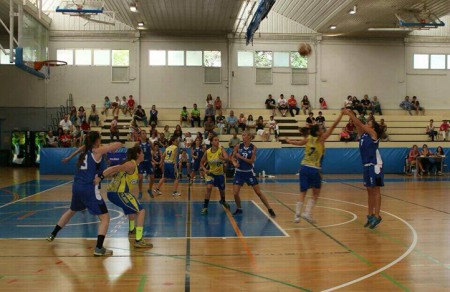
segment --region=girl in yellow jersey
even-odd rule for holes
[[[167,147],[162,157],[161,162],[161,168],[163,173],[163,177],[161,178],[157,187],[154,191],[157,195],[161,195],[162,193],[160,190],[166,179],[174,179],[174,190],[172,194],[173,197],[177,197],[182,195],[178,191],[178,177],[177,170],[178,146],[178,137],[172,137],[169,142],[170,146]]]
[[[228,209],[230,208],[229,204],[225,201],[225,184],[224,163],[228,160],[228,156],[224,148],[219,145],[219,139],[217,135],[214,135],[211,139],[211,148],[207,150],[200,161],[200,165],[206,175],[205,177],[206,185],[207,185],[206,190],[205,198],[203,208],[201,212],[202,215],[208,215],[208,206],[213,186],[218,188],[220,193],[220,202],[224,207]],[[205,163],[208,163],[209,169],[205,168]]]
[[[109,200],[114,204],[122,208],[125,214],[129,216],[130,222],[130,234],[134,233],[134,222],[137,213],[137,222],[135,230],[136,235],[135,240],[134,247],[139,248],[151,248],[154,246],[143,239],[143,229],[145,214],[145,209],[143,209],[139,201],[133,196],[131,192],[133,188],[138,182],[139,178],[137,165],[144,160],[144,155],[139,145],[137,145],[127,150],[127,161],[120,165],[107,168],[100,177],[105,177],[114,175],[107,189],[107,195]]]
[[[316,203],[320,193],[321,183],[321,176],[320,174],[321,166],[325,149],[324,143],[333,131],[342,118],[342,111],[340,115],[325,133],[319,125],[313,125],[310,129],[310,134],[305,138],[301,140],[294,140],[287,138],[286,141],[290,144],[301,146],[305,146],[304,153],[304,157],[301,163],[300,176],[299,178],[300,182],[300,193],[299,200],[296,205],[296,212],[294,220],[295,223],[300,222],[300,217],[302,217],[309,222],[313,223],[312,214],[312,210]],[[302,214],[301,211],[308,188],[313,188],[313,196],[308,202]]]

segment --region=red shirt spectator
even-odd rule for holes
[[[295,107],[297,106],[297,102],[294,96],[292,94],[291,96],[288,100],[288,103],[290,107]]]
[[[444,131],[447,132],[449,129],[450,125],[447,121],[443,121],[443,122],[440,127],[440,131]]]
[[[128,100],[127,103],[129,108],[134,108],[135,102],[132,95],[130,95]]]
[[[64,134],[60,136],[60,142],[62,147],[71,147],[72,145],[72,138],[68,131],[64,131]]]

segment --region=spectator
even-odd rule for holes
[[[206,150],[207,149],[211,148],[211,142],[214,135],[215,134],[209,133],[208,136],[205,136],[205,140],[203,142],[205,146]]]
[[[237,134],[238,130],[238,120],[236,116],[234,116],[234,112],[235,111],[231,110],[229,115],[226,119],[227,129],[227,133],[230,134],[232,133],[230,132],[231,128],[233,128]]]
[[[266,109],[268,109],[272,110],[272,115],[275,116],[276,112],[275,114],[276,106],[276,101],[273,99],[272,94],[269,94],[268,97],[265,102]]]
[[[104,109],[101,113],[105,115],[106,116],[108,116],[108,111],[111,107],[111,103],[108,96],[107,95],[104,99]]]
[[[178,138],[176,139],[180,140],[183,134],[182,130],[180,125],[176,125],[176,127],[172,136]]]
[[[371,113],[370,112],[366,120],[367,124],[369,121],[375,121],[375,118],[373,114]]]
[[[325,118],[322,114],[322,111],[320,111],[319,110],[318,115],[315,119],[316,123],[317,124],[321,127],[324,132],[326,128],[325,125]]]
[[[135,111],[133,116],[133,120],[137,122],[143,122],[145,127],[147,127],[147,117],[145,111],[142,107],[141,105],[138,105]]]
[[[372,103],[369,99],[368,95],[366,94],[365,93],[363,100],[361,102],[362,112],[367,115],[368,112],[373,112]]]
[[[232,135],[234,136],[230,139],[228,144],[231,149],[234,149],[235,146],[241,143],[241,141],[239,137],[237,137],[237,133],[236,132]]]
[[[276,121],[275,122],[275,123],[273,127],[273,130],[275,138],[274,140],[278,142],[279,136],[279,127]],[[270,137],[270,132],[269,135]]]
[[[90,129],[90,124],[87,122],[83,122],[80,127],[83,135],[84,134],[85,134],[90,132],[91,128]]]
[[[118,96],[116,96],[115,99],[115,101],[111,103],[111,107],[113,116],[119,116],[120,101]]]
[[[156,110],[156,106],[154,105],[152,105],[152,107],[149,113],[149,125],[154,125],[156,126],[158,122],[158,110]]]
[[[253,134],[255,133],[256,125],[255,121],[253,120],[253,116],[251,115],[249,115],[247,119],[246,125],[246,129],[250,132],[249,133]]]
[[[182,178],[183,170],[184,169],[186,169],[186,173],[189,178],[190,170],[190,166],[189,157],[186,151],[182,149],[180,149],[180,153],[178,159],[178,174],[180,179]]]
[[[75,106],[73,106],[70,108],[69,119],[71,121],[72,125],[75,125],[77,120],[77,111]]]
[[[211,133],[215,134],[214,131],[215,125],[213,121],[212,120],[211,116],[209,116],[207,121],[204,124],[204,135],[207,136]]]
[[[420,171],[424,172],[423,171],[423,169],[421,169],[420,163],[419,161],[419,165],[416,165],[417,161],[417,159],[420,155],[417,145],[413,145],[408,154],[406,161],[406,171],[407,175],[411,175],[412,173],[412,167],[419,167]],[[418,174],[421,175],[419,171],[418,170]]]
[[[180,125],[186,127],[186,126],[188,122],[188,120],[189,114],[188,114],[186,106],[183,106],[182,110],[180,114]]]
[[[117,140],[120,141],[119,135],[118,122],[118,116],[114,116],[113,120],[111,121],[110,128],[110,135],[111,143],[114,139],[112,138],[116,137]]]
[[[378,100],[377,96],[373,96],[372,105],[372,112],[374,115],[377,111],[379,114],[380,115],[382,115],[381,106],[380,102]]]
[[[86,114],[85,110],[83,106],[80,106],[78,110],[77,116],[78,120],[77,118],[77,124],[80,125],[87,120],[86,118]]]
[[[443,141],[447,141],[446,140],[448,133],[450,125],[449,125],[447,120],[443,120],[443,122],[440,127],[440,130],[439,130],[442,137]]]
[[[285,117],[286,115],[287,110],[288,112],[288,107],[287,100],[284,99],[284,95],[282,94],[280,94],[280,98],[278,100],[278,108],[282,116]]]
[[[220,110],[218,110],[217,113],[216,121],[216,125],[218,129],[218,134],[221,135],[224,128],[225,128],[226,120],[225,116],[222,115],[222,111]]]
[[[413,96],[411,103],[411,109],[416,111],[416,114],[419,115],[419,111],[421,111],[424,116],[425,114],[425,109],[422,107],[421,107],[419,102],[416,96]]]
[[[60,137],[60,143],[61,147],[66,148],[68,148],[72,146],[72,138],[70,134],[69,130],[64,130],[62,135]]]
[[[58,141],[57,137],[54,136],[52,131],[48,131],[48,133],[46,139],[46,147],[49,147],[54,148],[58,147]]]
[[[222,108],[222,102],[219,96],[217,96],[214,102],[214,107],[215,111],[219,111],[220,110],[221,112]]]
[[[183,140],[185,148],[190,148],[194,141],[193,137],[192,137],[190,132],[186,132],[184,140]]]
[[[411,107],[412,105],[410,101],[409,100],[409,96],[406,96],[404,100],[401,102],[399,106],[404,110],[408,111],[409,115],[412,115],[411,111]]]
[[[205,110],[208,106],[209,105],[215,106],[214,105],[213,99],[211,94],[208,94],[206,99]]]
[[[349,95],[345,101],[344,104],[344,108],[347,109],[353,110],[353,99],[351,95]]]
[[[56,134],[57,132],[57,138],[56,136],[58,143],[58,147],[62,147],[61,142],[62,137],[64,134],[64,130],[60,127],[59,126],[57,130]]]
[[[208,117],[211,117],[211,121],[212,120],[214,124],[215,122],[215,112],[214,108],[212,104],[209,104],[205,110],[205,113],[204,122],[208,120]]]
[[[358,118],[361,122],[362,124],[366,124],[367,122],[367,120],[365,116],[364,112],[360,112],[362,113],[358,116]]]
[[[426,130],[426,134],[431,138],[431,141],[434,141],[435,137],[435,135],[436,137],[438,132],[435,130],[434,121],[432,118],[427,126]]]
[[[363,110],[362,106],[360,102],[356,96],[353,96],[352,100],[352,104],[353,110],[356,110],[360,115],[363,111]]]
[[[385,120],[384,119],[380,119],[380,123],[379,123],[381,134],[380,139],[385,142],[389,141],[389,137],[387,133],[388,126],[385,124]]]
[[[311,105],[309,100],[307,96],[308,95],[304,95],[304,96],[301,103],[301,107],[304,114],[306,115],[306,111],[307,109],[310,114],[311,110]]]
[[[242,131],[245,131],[246,125],[246,121],[247,121],[243,113],[241,113],[238,119],[238,127],[242,129]]]
[[[166,138],[164,133],[160,133],[159,135],[158,144],[161,147],[166,148],[168,146],[168,142],[167,138]]]
[[[441,174],[442,176],[443,159],[445,159],[445,154],[442,147],[440,146],[438,146],[434,155],[435,157],[433,160],[433,167],[435,171],[436,169],[436,174],[440,176]]]
[[[256,122],[256,131],[257,135],[261,136],[263,141],[267,142],[268,141],[270,137],[270,133],[266,131],[265,130],[266,123],[264,121],[262,116],[259,116]]]
[[[308,118],[306,118],[306,126],[307,128],[311,128],[314,124],[315,126],[316,121],[315,120],[312,112],[309,112]]]
[[[203,140],[203,134],[201,132],[197,132],[196,139],[198,139],[203,143],[204,138]]]
[[[344,142],[348,142],[352,141],[352,140],[351,136],[346,127],[344,127],[343,126],[342,131],[339,136],[340,136],[340,141]]]
[[[129,95],[128,101],[127,102],[128,108],[127,108],[130,114],[130,116],[132,116],[135,110],[135,100],[133,99],[133,95]]]
[[[430,158],[430,156],[433,156],[433,154],[429,149],[427,145],[428,144],[423,144],[422,150],[420,151],[419,162],[421,166],[422,172],[423,175],[427,175],[430,171],[433,165],[432,164]]]
[[[268,124],[269,124],[269,135],[273,134],[272,133],[275,129],[276,125],[276,121],[275,121],[273,116],[270,116]]]
[[[128,104],[126,96],[123,96],[121,102],[120,100],[119,109],[121,109],[123,114],[126,115],[128,111]],[[117,116],[119,115],[117,110]]]
[[[291,115],[291,117],[295,117],[294,116],[299,114],[299,110],[300,110],[297,104],[297,102],[294,95],[291,95],[288,101],[289,111]],[[296,112],[294,115],[294,111]]]
[[[68,115],[67,114],[65,115],[64,116],[63,120],[60,121],[59,125],[64,131],[68,130],[66,131],[71,131],[73,130],[73,126],[72,122],[68,119]]]
[[[153,130],[150,132],[150,136],[149,141],[153,144],[157,144],[159,139],[158,134],[159,133],[155,130]]]
[[[349,141],[356,141],[357,134],[355,130],[356,130],[355,126],[352,120],[350,119],[346,126],[346,128],[347,132],[350,134],[351,140]]]
[[[328,108],[327,104],[324,98],[322,96],[319,100],[320,105],[320,109],[323,110],[329,109]]]
[[[169,125],[166,125],[165,124],[164,129],[163,133],[166,138],[166,139],[170,139],[171,135],[170,131],[169,130]]]
[[[72,138],[72,145],[73,147],[77,147],[81,146],[82,134],[81,130],[79,125],[76,125],[74,131],[73,131],[71,136]]]
[[[96,109],[96,105],[94,104],[92,104],[90,114],[88,118],[89,123],[94,122],[98,128],[99,124],[99,117],[98,113]]]
[[[197,104],[194,104],[191,113],[191,127],[194,127],[194,124],[197,120],[198,127],[201,127],[201,123],[200,112],[197,107]]]
[[[141,135],[140,136],[141,131],[136,121],[134,120],[132,120],[129,127],[129,141],[136,142],[140,141]]]

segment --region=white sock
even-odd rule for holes
[[[305,213],[310,214],[311,214],[312,209],[314,206],[316,202],[312,199],[309,199],[306,205],[305,209]]]
[[[303,202],[297,202],[296,205],[296,214],[300,215],[303,204]]]

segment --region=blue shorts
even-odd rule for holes
[[[153,167],[151,163],[151,161],[142,161],[138,166],[138,170],[139,174],[143,174],[145,173],[147,175],[153,175],[154,171],[153,172]]]
[[[253,171],[246,172],[236,171],[235,174],[233,182],[234,185],[238,185],[243,186],[244,182],[245,183],[250,186],[258,185],[258,181]]]
[[[90,185],[83,185],[74,183],[72,189],[72,199],[70,207],[71,211],[82,211],[88,209],[89,213],[93,215],[101,215],[109,212],[104,201],[100,194],[98,186]]]
[[[216,187],[220,190],[225,190],[225,175],[223,174],[219,175],[207,174],[205,178],[206,184],[211,184],[215,187]]]
[[[372,165],[368,166],[364,166],[363,174],[364,186],[367,187],[374,187],[378,186],[380,187],[384,186],[384,175],[383,171],[382,166]]]
[[[108,192],[107,195],[110,202],[123,209],[125,215],[134,214],[138,213],[142,208],[142,207],[139,201],[130,193],[126,193]]]
[[[300,171],[299,181],[300,187],[300,192],[306,192],[309,188],[313,188],[320,189],[321,187],[321,180],[320,169],[315,168],[303,165],[302,164]]]
[[[200,170],[200,161],[194,160],[192,170],[195,172]]]
[[[175,168],[173,163],[164,163],[164,175],[163,177],[167,179],[177,179],[177,172]]]

